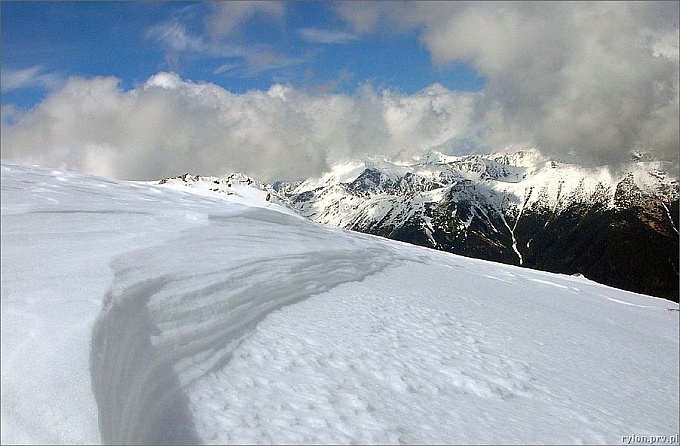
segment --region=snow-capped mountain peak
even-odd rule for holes
[[[545,256],[564,258],[563,251],[574,244],[560,245],[571,236],[588,240],[592,237],[614,237],[614,232],[627,239],[637,239],[631,246],[643,243],[661,246],[677,246],[678,180],[671,174],[672,162],[638,160],[624,165],[586,167],[547,159],[536,150],[523,148],[519,151],[479,155],[451,156],[432,151],[408,164],[377,160],[339,164],[320,179],[309,179],[297,185],[280,188],[281,193],[299,213],[318,222],[374,234],[477,257],[571,273],[579,271],[606,282],[613,275],[599,271],[590,254],[584,259],[577,254],[560,263]],[[635,279],[623,279],[608,283],[650,293],[677,296],[677,260],[677,250],[658,256],[670,260],[643,274],[662,274],[656,279],[639,279],[664,285],[656,288],[635,288]],[[638,235],[647,231],[651,241],[642,242]],[[642,274],[643,268],[632,267],[631,274]],[[599,220],[597,224],[593,221],[582,227],[582,221]],[[599,236],[583,228],[597,229]],[[672,238],[663,241],[656,236]]]
[[[367,161],[348,161],[335,164],[330,171],[317,178],[311,178],[301,182],[294,187],[297,194],[305,191],[312,190],[338,183],[347,183],[353,181],[367,168]]]
[[[506,148],[506,150],[502,152],[493,153],[485,156],[485,158],[495,161],[499,163],[517,167],[536,167],[548,161],[537,149],[531,148],[526,148],[519,150],[512,150],[512,148]]]

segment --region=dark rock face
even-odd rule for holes
[[[640,186],[631,172],[606,183],[600,182],[588,188],[584,179],[574,188],[575,178],[554,180],[552,185],[535,181],[528,183],[523,196],[503,192],[493,182],[521,183],[526,177],[526,170],[503,163],[508,161],[479,157],[467,157],[453,162],[437,164],[441,172],[425,177],[413,172],[384,172],[374,167],[368,168],[351,182],[328,185],[312,190],[299,191],[288,188],[286,196],[290,204],[303,214],[317,221],[466,256],[565,274],[580,273],[592,280],[614,287],[677,301],[679,292],[678,182],[667,179],[664,172],[651,168],[645,177],[653,179]],[[556,163],[545,163],[543,170],[560,168]],[[565,180],[571,184],[571,189],[564,186]],[[472,173],[479,177],[470,179]]]

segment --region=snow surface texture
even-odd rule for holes
[[[511,443],[621,443],[623,435],[675,435],[678,431],[678,319],[677,304],[600,285],[582,278],[563,276],[471,259],[315,224],[297,216],[239,182],[228,193],[203,196],[144,183],[134,183],[2,163],[2,443]]]

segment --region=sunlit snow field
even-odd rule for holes
[[[622,443],[622,436],[678,434],[679,353],[678,315],[676,303],[602,286],[583,278],[552,274],[461,257],[312,223],[264,197],[264,192],[236,185],[232,194],[196,194],[147,183],[127,182],[2,162],[2,352],[2,443]]]

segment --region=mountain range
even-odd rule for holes
[[[652,159],[641,153],[632,154],[630,162],[617,165],[587,167],[548,159],[535,150],[522,150],[517,152],[482,155],[452,156],[433,151],[404,164],[378,158],[337,164],[323,176],[298,182],[261,183],[242,174],[234,174],[224,178],[185,175],[160,181],[211,185],[203,187],[208,193],[228,193],[233,182],[250,184],[265,198],[286,204],[303,216],[317,222],[471,257],[558,273],[583,275],[590,279],[613,287],[678,301],[678,180],[671,162]]]

